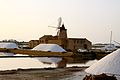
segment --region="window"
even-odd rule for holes
[[[75,46],[74,44],[74,48],[75,50]]]
[[[87,44],[84,44],[84,49],[87,49],[88,48]]]
[[[74,42],[75,44],[75,39]]]
[[[77,40],[77,43],[79,43],[79,40]]]

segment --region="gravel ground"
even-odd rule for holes
[[[70,68],[51,68],[37,69],[21,69],[9,71],[0,71],[0,80],[82,80],[83,78],[86,74],[84,71],[84,69],[87,69],[83,67],[82,68],[80,67],[72,67]]]

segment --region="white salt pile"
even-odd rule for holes
[[[87,73],[98,75],[103,73],[110,74],[115,74],[120,75],[120,49],[118,50],[117,50],[106,56],[100,60],[96,63],[91,66],[85,70]]]
[[[56,52],[66,52],[63,48],[56,44],[39,44],[39,45],[33,48],[32,50],[47,51]]]
[[[32,50],[43,51],[57,52],[66,52],[63,48],[56,44],[39,44],[39,45],[32,49]],[[57,63],[61,61],[63,59],[61,58],[57,58],[53,57],[49,58],[48,57],[44,57],[42,58],[38,58],[38,60],[42,61],[40,62],[49,63]]]
[[[6,42],[2,42],[1,44],[0,42],[0,48],[15,49],[18,49],[18,46],[14,43],[8,42],[10,43]],[[15,54],[11,53],[0,52],[0,56],[13,56]]]
[[[0,43],[0,48],[4,48],[11,49],[17,48],[18,50],[18,46],[14,43],[9,43],[4,42]]]

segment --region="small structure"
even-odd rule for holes
[[[104,51],[108,52],[106,51],[111,51],[111,52],[116,50],[118,48],[113,44],[104,44],[98,43],[100,44],[94,44],[92,45],[92,49],[97,50]]]
[[[115,51],[117,49],[115,45],[114,44],[111,44],[107,45],[100,50],[107,51]]]
[[[28,42],[21,41],[23,42],[18,42],[16,43],[20,49],[29,49],[28,43],[29,44]]]

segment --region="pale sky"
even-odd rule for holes
[[[95,43],[101,42],[104,43],[109,43],[110,37],[110,31],[114,32],[113,33],[113,40],[120,42],[119,32],[120,28],[120,0],[0,0],[0,40],[9,39],[14,39],[22,41],[28,41],[32,39],[39,39],[41,36],[46,35],[53,35],[57,34],[56,29],[48,27],[48,25],[55,26],[57,26],[58,21],[57,21],[59,17],[62,17],[62,19],[67,29],[68,35],[68,37],[81,38],[86,38],[92,42]]]

